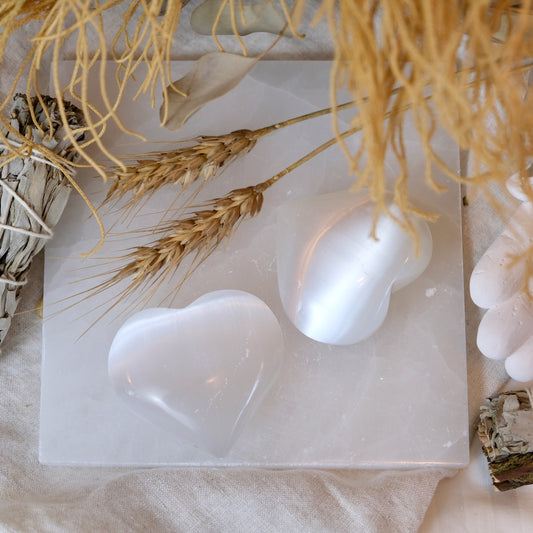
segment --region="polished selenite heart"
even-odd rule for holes
[[[271,310],[263,301],[251,294],[235,290],[222,290],[205,294],[183,309],[154,308],[141,311],[127,320],[115,336],[109,352],[108,370],[113,386],[119,395],[135,413],[174,433],[178,437],[217,456],[225,456],[241,430],[265,396],[280,370],[283,356],[283,340],[280,325]]]
[[[344,191],[298,200],[281,206],[278,216],[277,255],[278,285],[283,306],[289,318],[302,333],[316,341],[337,345],[353,344],[370,336],[382,325],[388,311],[391,292],[400,289],[415,280],[428,266],[432,253],[432,239],[428,225],[421,219],[412,219],[419,238],[419,251],[417,256],[413,237],[388,215],[380,215],[376,230],[377,240],[371,237],[374,206],[367,192],[352,193]],[[394,205],[390,205],[391,214],[399,214]]]

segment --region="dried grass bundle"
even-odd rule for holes
[[[490,180],[500,182],[512,171],[524,168],[533,154],[529,133],[533,121],[531,107],[524,91],[519,69],[532,52],[531,0],[517,3],[512,0],[465,0],[449,3],[437,3],[420,0],[360,0],[353,2],[323,0],[317,16],[328,17],[336,51],[335,65],[332,74],[332,89],[347,87],[357,101],[369,97],[357,112],[363,131],[361,148],[353,154],[344,146],[359,184],[369,184],[375,200],[382,203],[385,185],[384,155],[387,149],[393,149],[401,168],[396,184],[396,199],[401,208],[406,203],[407,187],[402,114],[387,123],[382,122],[383,114],[410,101],[414,109],[413,114],[427,160],[426,172],[428,184],[438,188],[432,176],[432,165],[440,165],[451,178],[458,179],[455,169],[444,168],[429,145],[437,123],[441,123],[463,149],[471,149],[480,165],[469,183],[482,186]],[[179,21],[182,0],[136,0],[126,5],[123,0],[105,2],[58,0],[22,1],[10,0],[0,8],[0,22],[4,30],[0,39],[0,51],[13,31],[35,18],[43,20],[40,31],[34,36],[35,44],[16,81],[25,69],[29,69],[28,91],[37,90],[36,75],[45,52],[52,49],[53,61],[51,68],[58,93],[57,64],[61,47],[66,37],[77,36],[77,63],[69,84],[69,91],[78,98],[95,141],[105,153],[107,148],[98,140],[108,120],[118,120],[115,111],[127,82],[142,63],[149,67],[139,91],[154,93],[159,80],[163,88],[170,86],[169,65],[172,37]],[[86,91],[88,77],[96,74],[104,81],[102,69],[96,62],[110,54],[117,66],[118,96],[111,100],[104,82],[101,87],[106,109],[97,111],[91,104]],[[109,43],[104,30],[105,11],[124,4],[123,25]],[[291,5],[283,0],[280,6],[293,33],[307,5],[306,0],[295,0]],[[240,4],[227,0],[220,8],[229,3],[233,18],[237,17]],[[432,90],[434,105],[430,106],[423,98],[428,87]],[[395,96],[394,89],[400,85],[406,89],[402,98]],[[473,88],[467,83],[473,80],[482,81]],[[458,74],[459,62],[468,67]],[[88,157],[89,164],[98,166]]]
[[[323,0],[320,15],[328,18],[337,53],[331,78],[333,100],[337,89],[346,86],[356,100],[368,95],[368,101],[358,108],[357,120],[363,126],[361,147],[354,153],[343,145],[359,184],[368,185],[376,202],[383,206],[386,182],[384,162],[386,150],[392,149],[401,169],[395,181],[395,201],[401,209],[407,204],[407,169],[403,136],[404,113],[396,114],[394,120],[382,121],[385,111],[401,108],[408,99],[412,106],[412,116],[424,150],[427,185],[438,189],[442,186],[433,179],[433,165],[439,166],[451,179],[462,180],[455,169],[446,167],[433,151],[431,143],[437,124],[441,124],[464,150],[471,150],[477,165],[475,173],[466,181],[469,185],[485,187],[490,181],[502,185],[511,173],[524,169],[533,155],[532,137],[533,111],[529,95],[524,92],[522,69],[533,53],[532,0],[517,3],[513,0],[464,0],[457,2],[429,2],[422,0],[362,0],[351,2]],[[432,94],[432,105],[424,100],[429,87]],[[405,89],[399,97],[394,90],[398,85]]]

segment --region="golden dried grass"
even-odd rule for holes
[[[401,209],[408,196],[408,175],[404,144],[407,112],[399,113],[387,123],[382,120],[384,113],[411,102],[411,118],[424,150],[426,184],[437,190],[446,184],[434,179],[434,168],[439,167],[450,179],[464,181],[457,168],[448,168],[435,154],[432,143],[438,125],[442,126],[463,150],[469,150],[476,164],[466,183],[489,193],[488,183],[496,184],[500,192],[505,192],[504,182],[511,173],[525,169],[533,156],[531,133],[533,125],[533,108],[530,95],[525,89],[522,67],[527,67],[533,52],[533,26],[532,1],[496,0],[464,0],[456,2],[430,2],[423,0],[362,0],[351,2],[323,0],[318,17],[327,17],[335,47],[335,60],[331,75],[331,95],[335,104],[337,89],[347,88],[356,100],[368,95],[368,101],[358,107],[356,118],[362,128],[360,149],[352,151],[340,140],[358,184],[368,186],[375,201],[381,204],[386,192],[387,180],[384,162],[387,151],[391,150],[398,162],[400,170],[394,183],[395,201]],[[400,98],[393,92],[398,86],[405,89]],[[429,88],[433,96],[430,104],[425,98]],[[501,213],[501,206],[495,203],[496,211]]]
[[[399,86],[406,87],[406,96],[413,105],[415,124],[424,148],[428,186],[439,187],[433,178],[432,165],[441,165],[430,145],[437,123],[442,124],[462,148],[473,152],[479,167],[468,183],[484,186],[488,181],[502,182],[510,172],[524,167],[533,152],[529,133],[533,124],[532,107],[524,96],[522,78],[515,70],[533,53],[531,0],[516,3],[512,0],[464,0],[457,2],[427,2],[423,0],[360,0],[353,2],[323,0],[316,18],[327,17],[335,47],[335,62],[331,77],[333,103],[338,88],[346,87],[359,102],[363,96],[370,99],[357,110],[363,129],[361,148],[353,153],[341,142],[358,182],[369,186],[376,200],[383,197],[386,182],[383,161],[386,150],[393,149],[402,170],[396,187],[398,200],[407,194],[405,154],[403,148],[404,115],[384,124],[381,119],[384,113],[405,103],[394,97],[394,89]],[[159,82],[164,89],[170,82],[169,71],[172,37],[177,28],[182,0],[136,0],[127,4],[123,0],[95,1],[43,0],[39,1],[9,0],[0,7],[0,21],[4,30],[0,38],[0,51],[14,31],[31,20],[40,19],[43,25],[33,38],[35,44],[14,82],[27,67],[29,74],[28,92],[37,90],[36,75],[45,51],[53,51],[52,74],[56,73],[60,50],[66,38],[75,34],[78,42],[76,64],[69,86],[70,93],[80,98],[95,143],[105,152],[105,145],[98,141],[108,120],[118,121],[116,110],[126,84],[142,63],[149,67],[139,90],[153,94]],[[101,85],[106,109],[97,111],[91,104],[86,90],[88,77],[96,75],[104,79],[98,63],[109,51],[118,69],[119,95],[113,99],[108,98],[105,83]],[[122,26],[111,41],[107,40],[103,23],[106,10],[125,5]],[[307,7],[306,0],[295,0],[291,6],[281,0],[280,5],[292,32],[297,34],[297,25]],[[423,98],[427,87],[431,87],[434,103],[431,107]],[[471,68],[457,75],[459,61]],[[445,168],[448,177],[457,178],[456,169]],[[240,4],[229,2],[235,18]],[[472,79],[484,81],[474,88],[467,86]],[[63,89],[54,75],[57,91]],[[91,158],[88,163],[101,170]],[[121,42],[127,45],[119,52]]]

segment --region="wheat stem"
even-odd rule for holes
[[[255,186],[259,190],[264,191],[273,185],[283,177],[310,160],[331,146],[338,143],[339,138],[344,139],[360,131],[362,126],[359,124],[347,130],[319,146],[300,159],[265,181]],[[398,108],[388,112],[383,116],[385,121],[393,115],[407,111],[410,107],[410,104],[406,104]],[[427,100],[431,99],[431,95],[424,98]]]
[[[325,150],[338,142],[338,138],[334,137],[316,148],[294,163],[284,169],[267,180],[255,186],[259,190],[264,191],[273,185],[283,177],[310,160]],[[339,135],[343,139],[357,133],[361,128],[360,126],[356,126],[347,130]]]
[[[180,185],[182,190],[203,178],[204,182],[215,176],[220,169],[225,167],[241,156],[249,152],[260,138],[274,131],[308,120],[355,106],[367,101],[364,97],[360,102],[354,101],[308,113],[255,130],[244,129],[217,136],[200,136],[194,145],[176,150],[163,152],[159,151],[140,155],[135,164],[123,167],[114,167],[107,175],[114,182],[108,193],[104,203],[108,202],[112,199],[121,199],[128,191],[133,193],[132,202],[126,204],[130,207],[146,194],[153,193],[165,184]],[[318,153],[332,144],[330,144],[315,152]]]
[[[273,131],[302,122],[306,120],[315,118],[361,105],[368,102],[369,98],[368,97],[364,97],[358,100],[353,100],[340,104],[339,104],[308,113],[282,121],[253,131],[260,137]],[[398,94],[402,89],[400,86],[392,91],[394,94]]]

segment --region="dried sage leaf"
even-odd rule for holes
[[[266,0],[262,2],[239,6],[235,7],[235,24],[238,35],[246,35],[256,32],[265,32],[278,34],[285,28],[286,20],[274,5],[272,0]],[[199,34],[210,35],[224,0],[206,0],[192,12],[190,22],[192,29]],[[226,3],[225,7],[223,8],[215,29],[216,35],[231,35],[235,33],[232,20],[230,3]]]
[[[34,149],[32,155],[12,159],[0,169],[0,343],[4,340],[17,307],[21,290],[26,281],[26,274],[32,259],[43,247],[45,243],[52,235],[52,229],[59,220],[66,204],[72,187],[68,178],[51,162]],[[75,162],[80,155],[72,147],[59,112],[57,100],[47,96],[42,96],[42,104],[36,97],[30,102],[41,130],[33,122],[26,95],[17,94],[11,112],[11,126],[21,134],[32,139],[69,162]],[[82,140],[83,131],[76,131],[85,126],[82,111],[65,102],[66,119],[75,139]],[[6,142],[14,146],[20,146],[18,139],[8,131],[4,131]],[[13,149],[1,143],[0,156],[11,155]]]
[[[192,115],[209,102],[224,95],[236,86],[251,70],[257,62],[259,58],[253,58],[222,52],[212,52],[203,56],[196,61],[191,69],[185,76],[173,83],[174,87],[183,92],[185,96],[174,90],[171,85],[167,87],[167,99],[160,109],[160,118],[163,126],[170,130],[175,131],[182,127]]]

